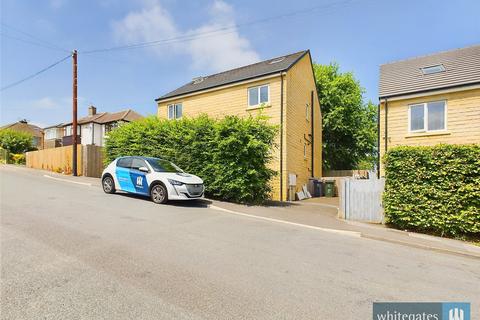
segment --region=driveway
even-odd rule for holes
[[[146,199],[122,194],[105,195],[99,187],[48,179],[36,171],[0,166],[1,192],[1,264],[1,319],[299,319],[371,319],[373,301],[466,301],[472,303],[472,319],[480,318],[479,305],[480,260],[424,250],[344,234],[250,218],[210,207],[204,202],[176,203],[168,205],[156,205]]]

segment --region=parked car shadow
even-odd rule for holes
[[[213,202],[207,199],[195,199],[193,200],[174,200],[168,201],[166,205],[174,206],[178,207],[195,208],[206,208]],[[132,198],[149,202],[153,203],[150,197],[142,195],[124,192],[119,191],[121,192],[116,192],[116,195],[119,195],[125,197]]]

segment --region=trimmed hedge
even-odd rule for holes
[[[385,163],[386,182],[384,196],[383,195],[386,221],[397,228],[414,230],[459,238],[480,236],[480,145],[439,145],[432,147],[397,147],[388,151],[384,159]]]
[[[228,116],[222,119],[213,119],[203,115],[196,118],[184,118],[177,120],[164,120],[154,117],[150,117],[123,125],[109,133],[105,144],[106,164],[120,156],[132,155],[158,157],[172,161],[187,172],[197,175],[204,180],[206,188],[205,193],[209,197],[230,201],[245,203],[259,203],[270,198],[271,188],[269,181],[276,173],[267,166],[272,158],[272,150],[277,132],[277,127],[269,124],[263,116],[242,118],[235,116]]]

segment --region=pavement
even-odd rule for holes
[[[107,195],[102,192],[98,179],[68,177],[41,171],[9,166],[0,166],[1,194],[1,319],[326,319],[371,319],[373,301],[466,301],[472,303],[472,319],[480,318],[480,300],[480,260],[474,256],[424,248],[364,237],[365,229],[381,230],[381,228],[346,223],[337,219],[335,205],[311,202],[260,207],[242,206],[215,201],[174,202],[167,205],[156,205],[146,198],[124,194]]]

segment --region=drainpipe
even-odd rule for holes
[[[381,163],[380,155],[380,151],[381,145],[380,140],[381,142],[380,131],[380,120],[381,122],[380,113],[381,101],[380,101],[377,106],[377,159],[376,164],[377,162],[377,178],[380,178],[380,161]]]
[[[280,165],[280,201],[284,202],[283,201],[283,142],[284,120],[283,118],[284,114],[284,75],[285,74],[281,73],[281,90],[280,111]]]
[[[314,172],[314,92],[312,89],[311,94],[311,139],[311,176],[313,179],[315,175]]]
[[[384,105],[385,111],[385,117],[384,124],[385,128],[384,139],[385,143],[384,144],[384,154],[386,154],[388,149],[388,101],[386,97],[385,100],[385,107]]]
[[[388,101],[385,97],[385,153],[387,152],[388,142],[388,120],[387,122],[388,116]]]

